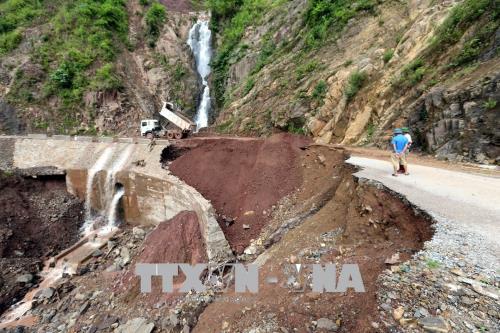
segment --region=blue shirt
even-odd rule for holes
[[[401,153],[408,142],[408,140],[404,135],[400,134],[399,134],[392,138],[392,144],[395,145],[396,149],[396,153]]]

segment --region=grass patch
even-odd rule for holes
[[[269,37],[270,36],[266,36],[263,41],[262,44],[258,59],[257,60],[256,64],[251,73],[251,74],[255,74],[259,72],[269,61],[275,49],[275,46],[273,42]]]
[[[489,98],[491,99],[489,99],[483,103],[483,107],[487,109],[494,109],[497,105],[497,101],[493,99]]]
[[[388,63],[393,57],[394,53],[394,51],[393,49],[389,49],[385,51],[383,55],[383,59],[384,63]]]
[[[23,37],[19,27],[18,29],[1,34],[0,35],[0,55],[2,55],[8,53],[16,48],[21,42]]]
[[[306,131],[304,127],[305,123],[305,120],[301,118],[297,119],[295,119],[288,122],[286,130],[288,132],[300,135],[305,135]]]
[[[366,73],[357,70],[350,75],[348,79],[348,84],[345,93],[347,100],[347,101],[351,101],[356,95],[362,87],[366,81],[367,77]]]
[[[395,85],[400,87],[407,88],[414,86],[418,83],[421,82],[427,70],[424,62],[421,58],[417,58],[403,68],[402,72],[399,78],[395,81]]]
[[[255,80],[253,76],[252,76],[248,78],[246,82],[242,92],[243,96],[246,96],[253,88],[255,84]]]
[[[375,131],[375,124],[374,126],[373,122],[369,122],[366,128],[367,135],[367,139],[370,140],[371,140]]]
[[[327,83],[323,80],[320,80],[316,85],[312,93],[312,98],[317,101],[320,102],[322,102],[326,95],[328,87]]]
[[[146,30],[148,44],[151,48],[155,46],[160,34],[161,28],[162,28],[167,16],[165,7],[158,2],[154,2],[147,11],[145,16]]]
[[[23,27],[29,26],[38,21],[39,17],[43,14],[42,2],[35,0],[8,0],[0,2],[0,55],[3,55],[12,51],[19,45],[23,37],[22,33]]]
[[[427,259],[426,262],[427,267],[431,269],[435,269],[440,267],[440,265],[441,265],[439,261],[431,259]]]
[[[231,119],[224,122],[216,127],[217,131],[217,132],[222,133],[228,133],[232,130],[233,126],[233,120]]]
[[[122,84],[120,79],[115,73],[114,67],[112,63],[107,63],[97,70],[94,78],[91,84],[92,87],[97,90],[113,90],[121,88]]]
[[[48,123],[59,132],[67,132],[81,125],[81,118],[77,115],[90,110],[84,110],[82,99],[85,93],[92,90],[106,90],[119,89],[122,85],[113,65],[117,55],[125,47],[128,36],[128,17],[125,0],[60,0],[56,2],[33,0],[5,0],[0,2],[0,54],[4,54],[15,49],[22,40],[23,34],[29,27],[41,26],[40,37],[32,44],[28,54],[31,62],[40,69],[33,75],[25,75],[18,70],[6,99],[16,105],[34,104],[43,106],[51,97],[56,97],[58,107],[51,112],[50,119],[35,119],[31,122],[35,128],[45,129]]]
[[[465,0],[464,2],[455,6],[451,11],[449,16],[445,20],[442,25],[438,28],[436,36],[432,43],[432,48],[435,49],[440,48],[446,45],[451,45],[457,43],[468,28],[477,21],[477,19],[487,11],[495,12],[495,17],[498,17],[498,11],[497,0]]]
[[[375,0],[362,0],[354,2],[347,0],[310,0],[308,7],[304,15],[304,20],[308,29],[305,38],[306,49],[311,49],[320,46],[327,38],[335,35],[340,32],[351,18],[355,17],[356,14],[363,11],[367,11],[373,14],[377,3]]]
[[[319,67],[319,63],[315,60],[311,60],[305,64],[303,64],[297,67],[295,72],[296,74],[296,80],[299,81],[303,78],[309,74],[313,72]]]

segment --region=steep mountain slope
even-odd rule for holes
[[[224,132],[266,135],[277,129],[306,133],[323,143],[372,144],[385,147],[394,126],[410,126],[418,148],[436,153],[439,157],[456,160],[470,160],[483,163],[499,163],[500,147],[500,62],[499,58],[500,32],[500,4],[495,0],[436,1],[333,1],[319,0],[265,1],[230,1],[214,0],[209,2],[213,12],[213,26],[218,32],[218,51],[214,64],[214,83],[219,114],[216,124],[218,130]]]
[[[186,41],[193,18],[189,11],[191,7],[191,1],[166,1],[162,4],[147,0],[108,0],[104,1],[86,0],[23,1],[8,0],[0,2],[0,106],[9,112],[1,118],[0,129],[6,132],[35,131],[58,133],[111,133],[132,135],[136,133],[138,120],[143,117],[150,117],[159,109],[162,100],[174,101],[188,111],[196,109],[197,73],[192,70],[192,59]]]

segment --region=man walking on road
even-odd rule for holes
[[[409,132],[409,128],[407,127],[403,127],[402,129],[403,135],[407,138],[408,142],[408,144],[407,148],[405,152],[406,157],[408,156],[410,149],[413,143],[412,138]]]
[[[397,177],[397,174],[400,164],[404,166],[405,175],[409,175],[408,171],[408,167],[406,159],[406,155],[405,153],[408,147],[408,139],[404,136],[402,131],[399,127],[394,130],[394,136],[392,140],[393,152],[391,155],[391,159],[393,166],[394,171],[393,176]]]

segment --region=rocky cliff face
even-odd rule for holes
[[[95,1],[78,4],[63,1],[57,8],[49,1],[34,9],[42,16],[29,22],[18,22],[21,38],[19,44],[10,49],[0,49],[0,106],[8,113],[0,117],[0,128],[3,133],[32,132],[134,135],[138,133],[138,125],[141,118],[153,117],[160,109],[162,100],[178,103],[187,113],[196,111],[198,80],[190,50],[186,43],[189,30],[195,17],[190,1],[174,1],[166,0],[161,3],[166,9],[165,19],[157,24],[159,30],[155,43],[149,42],[151,25],[148,21],[148,12],[156,1],[125,1],[109,1],[109,7],[102,9],[104,13],[75,13],[77,19],[89,14],[91,19],[87,34],[93,34],[92,27],[98,25],[96,16],[109,14],[110,20],[114,20],[119,13],[118,9],[123,6],[125,30],[121,33],[114,28],[104,32],[111,35],[112,45],[105,45],[103,40],[96,49],[76,42],[91,42],[77,30],[86,28],[85,23],[79,22],[65,26],[64,15],[68,16],[75,12],[75,6],[93,6]],[[75,45],[63,42],[64,34],[60,32],[60,25],[69,30],[66,34],[75,40]],[[31,10],[30,1],[24,5],[23,10]],[[111,55],[99,55],[109,47]],[[16,15],[22,10],[13,8],[10,12]],[[50,58],[52,50],[61,57]],[[0,11],[8,13],[7,3]],[[64,82],[68,75],[71,79],[69,83]],[[94,58],[89,58],[88,54],[96,54]],[[72,71],[63,72],[68,66]],[[75,63],[76,70],[70,66]]]
[[[417,147],[443,158],[498,164],[499,148],[499,78],[500,72],[498,53],[500,31],[498,4],[493,1],[362,1],[337,4],[330,14],[338,18],[327,30],[326,34],[311,46],[310,39],[321,32],[317,22],[312,25],[308,17],[325,8],[320,0],[309,1],[294,0],[270,7],[257,19],[248,24],[240,40],[224,55],[226,68],[216,79],[226,88],[223,94],[219,94],[219,114],[216,124],[218,131],[265,135],[277,129],[306,133],[322,143],[364,144],[386,147],[393,127],[410,126]],[[219,32],[219,44],[225,45],[230,36],[225,32],[232,27],[227,23]],[[339,23],[345,15],[350,15],[343,25]],[[248,9],[243,5],[240,12]]]

